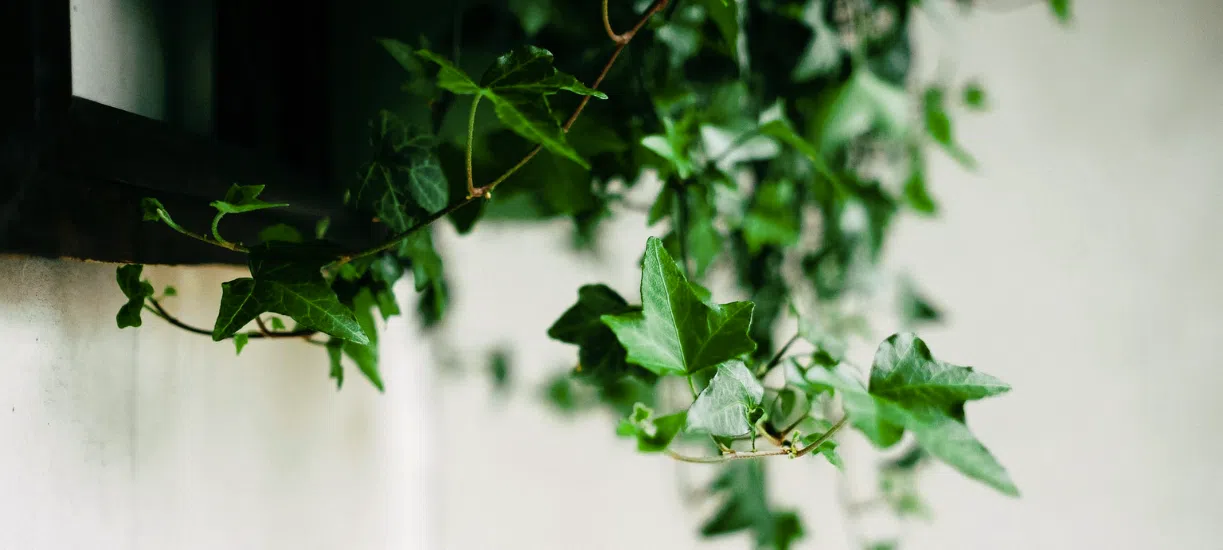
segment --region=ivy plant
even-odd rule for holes
[[[402,313],[396,292],[418,292],[416,315],[427,330],[447,315],[448,277],[431,228],[446,219],[462,235],[497,219],[571,219],[575,247],[596,247],[601,223],[614,216],[641,215],[657,235],[642,243],[638,292],[591,281],[542,337],[576,347],[573,367],[556,375],[544,392],[552,406],[570,413],[602,406],[621,418],[607,433],[631,441],[637,452],[721,469],[701,494],[720,503],[698,529],[707,538],[748,531],[756,548],[788,548],[807,534],[801,511],[778,506],[765,491],[768,457],[845,466],[836,439],[851,429],[891,455],[881,468],[879,495],[899,517],[925,517],[914,479],[921,466],[936,460],[1007,496],[1020,492],[1000,461],[967,426],[968,403],[1005,394],[1011,387],[989,374],[937,357],[913,329],[940,319],[941,311],[908,280],[897,277],[899,323],[866,365],[849,356],[850,344],[874,333],[855,304],[877,299],[877,281],[890,277],[879,265],[894,221],[899,215],[934,216],[941,210],[925,176],[928,155],[944,153],[970,170],[976,162],[955,131],[955,117],[991,106],[981,82],[917,82],[909,73],[913,47],[908,20],[935,1],[972,9],[968,0],[516,0],[421,5],[399,37],[370,37],[403,71],[403,103],[371,114],[369,152],[338,201],[382,225],[386,238],[357,251],[328,242],[326,219],[309,229],[280,225],[266,228],[255,243],[226,238],[225,218],[287,205],[263,201],[259,182],[239,182],[215,202],[212,225],[199,231],[180,225],[155,196],[143,200],[143,220],[246,256],[249,275],[225,282],[212,327],[190,325],[170,312],[174,288],[158,293],[137,264],[116,269],[123,301],[116,318],[119,328],[142,326],[142,312],[241,350],[259,339],[294,339],[323,348],[328,374],[340,388],[352,366],[379,391],[383,389],[378,347],[380,321]],[[487,364],[499,388],[509,390],[509,351],[499,349]],[[1068,0],[1049,0],[1050,11],[1065,22],[1072,12]],[[863,548],[895,548],[894,540],[861,540]],[[732,282],[711,292],[715,273]],[[479,33],[459,31],[479,23]]]

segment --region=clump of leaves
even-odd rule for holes
[[[1010,390],[995,377],[936,358],[911,328],[940,320],[942,313],[906,279],[899,279],[901,330],[882,340],[868,369],[853,367],[849,342],[875,334],[852,307],[874,297],[878,281],[891,278],[878,266],[897,216],[934,216],[940,211],[926,179],[925,158],[933,147],[969,168],[976,164],[954,130],[957,113],[993,107],[981,82],[927,82],[910,91],[908,20],[924,3],[907,0],[718,0],[564,3],[547,0],[515,0],[502,6],[443,4],[421,9],[400,33],[419,42],[376,39],[407,76],[400,108],[371,113],[370,152],[339,201],[379,225],[383,238],[355,251],[327,241],[328,219],[319,220],[312,235],[282,224],[266,227],[254,243],[225,238],[222,219],[288,205],[262,199],[263,186],[244,181],[211,205],[217,213],[205,233],[183,227],[155,197],[143,200],[143,218],[200,241],[246,255],[249,275],[222,284],[222,299],[211,329],[179,320],[162,304],[174,289],[157,296],[138,265],[121,266],[116,275],[125,300],[116,318],[119,327],[138,327],[145,311],[193,333],[232,342],[238,352],[258,339],[299,339],[323,348],[329,376],[339,388],[350,365],[380,391],[384,388],[378,345],[381,322],[400,314],[401,280],[410,272],[422,328],[436,327],[447,314],[450,287],[431,225],[445,218],[462,234],[495,219],[572,219],[575,245],[597,247],[602,221],[639,209],[658,236],[645,242],[638,295],[593,282],[578,289],[576,302],[548,329],[547,336],[577,348],[572,368],[550,379],[542,394],[559,410],[574,413],[603,406],[621,418],[613,431],[643,453],[722,468],[704,494],[720,504],[699,530],[710,537],[749,530],[757,548],[788,548],[806,533],[799,510],[777,507],[765,490],[768,457],[845,465],[835,438],[849,428],[881,448],[910,447],[884,468],[880,496],[900,516],[925,516],[913,477],[922,464],[935,459],[1008,496],[1020,492],[1002,465],[967,426],[966,405]],[[497,388],[510,388],[509,351],[498,350],[487,366]],[[717,273],[734,282],[741,300],[720,301],[704,286]],[[629,194],[656,184],[653,203],[636,207]],[[1051,11],[1064,21],[1072,14],[1068,0],[1050,0]],[[777,327],[795,320],[799,330],[777,347]],[[481,33],[455,33],[456,26],[479,19]],[[689,397],[678,400],[670,389],[687,385]]]

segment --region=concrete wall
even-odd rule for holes
[[[113,284],[113,266],[7,258],[0,262],[0,330],[5,356],[0,405],[0,549],[101,547],[564,549],[695,548],[694,528],[709,507],[685,506],[680,489],[709,471],[634,454],[603,416],[558,420],[539,404],[536,383],[573,359],[570,348],[543,340],[543,329],[571,302],[578,284],[603,280],[630,294],[638,282],[633,263],[646,236],[637,215],[627,214],[613,228],[602,256],[565,256],[563,226],[483,228],[462,240],[443,230],[449,271],[456,275],[455,310],[438,343],[422,342],[409,321],[392,323],[385,341],[387,394],[380,397],[355,377],[337,394],[325,376],[325,358],[316,350],[285,343],[252,345],[236,360],[229,347],[149,321],[139,330],[117,331],[112,315],[122,300]],[[1223,334],[1223,254],[1216,237],[1222,233],[1223,107],[1215,92],[1223,81],[1223,4],[1213,1],[1080,0],[1076,29],[1058,30],[1040,6],[951,23],[953,41],[922,28],[923,43],[956,59],[956,74],[981,76],[995,107],[984,116],[961,117],[960,136],[983,167],[970,175],[937,156],[930,179],[946,210],[941,221],[904,220],[889,254],[889,265],[910,271],[952,313],[949,325],[925,334],[935,352],[1001,376],[1017,388],[1011,395],[972,408],[973,427],[1011,470],[1025,497],[1010,501],[941,467],[929,471],[923,484],[937,521],[900,527],[913,549],[1216,548],[1223,481],[1217,470],[1223,414],[1214,394],[1223,381],[1215,344]],[[836,503],[835,476],[826,464],[777,461],[771,467],[777,500],[802,507],[810,535],[804,548],[847,548],[850,538]],[[200,325],[211,322],[221,283],[237,273],[217,268],[152,270],[154,282],[178,286],[175,310]],[[495,399],[480,369],[488,348],[515,345],[515,393]],[[430,346],[455,347],[462,374],[445,375]],[[748,540],[733,537],[701,548],[747,548]],[[853,461],[872,459],[851,439]]]

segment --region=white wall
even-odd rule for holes
[[[709,470],[634,454],[605,417],[556,421],[533,393],[538,382],[572,360],[572,348],[544,340],[545,327],[571,302],[580,283],[604,281],[631,295],[639,277],[632,265],[646,237],[639,218],[628,214],[616,224],[603,258],[560,256],[562,226],[489,228],[461,240],[445,230],[449,271],[457,276],[455,310],[445,332],[468,374],[435,379],[441,369],[408,322],[393,323],[384,348],[388,394],[379,397],[354,375],[338,394],[326,378],[323,354],[288,343],[254,343],[236,360],[229,347],[149,321],[140,330],[116,330],[112,316],[122,299],[113,284],[113,266],[7,258],[0,260],[0,326],[6,358],[0,398],[0,549],[92,547],[555,549],[695,548],[694,529],[707,509],[684,507],[679,486]],[[1041,6],[956,23],[960,39],[949,46],[960,75],[980,75],[995,105],[989,115],[960,117],[959,135],[983,166],[974,176],[938,159],[930,177],[946,211],[938,222],[904,221],[890,251],[890,264],[909,270],[951,313],[950,325],[925,334],[936,353],[998,375],[1014,384],[1015,392],[972,408],[973,427],[1011,470],[1024,498],[1008,500],[941,467],[930,471],[923,486],[937,517],[932,524],[904,526],[912,549],[1216,548],[1223,479],[1215,469],[1223,412],[1213,394],[1223,381],[1214,344],[1223,333],[1223,253],[1214,237],[1221,234],[1223,106],[1216,92],[1223,80],[1223,3],[1213,1],[1080,0],[1076,29],[1058,30]],[[778,460],[771,467],[777,500],[802,507],[810,536],[802,548],[845,548],[847,543],[830,466]],[[198,324],[210,324],[222,282],[237,272],[218,268],[154,269],[154,282],[178,286],[177,311]],[[515,394],[494,400],[482,369],[485,351],[503,342],[516,346]],[[700,548],[747,548],[746,539],[733,538]]]

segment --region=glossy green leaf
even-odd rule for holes
[[[329,358],[329,377],[336,381],[337,390],[342,388],[344,377],[344,369],[342,361],[344,340],[332,337],[334,338],[329,339],[325,347]]]
[[[811,445],[823,437],[832,427],[832,423],[826,420],[807,417],[794,434],[795,442],[803,447]],[[833,439],[828,439],[812,452],[812,456],[818,455],[824,458],[835,467],[839,469],[843,468],[844,464],[842,459],[837,451],[838,443]]]
[[[404,232],[413,224],[415,217],[438,212],[446,207],[450,199],[450,185],[432,148],[434,138],[429,134],[405,124],[399,117],[387,111],[382,111],[374,127],[373,140],[379,152],[374,159],[362,168],[361,177],[350,190],[350,200],[359,207],[371,213],[396,233]]]
[[[643,312],[601,316],[603,322],[611,328],[628,353],[627,360],[658,374],[690,374],[752,352],[756,345],[747,334],[754,305],[750,302],[734,302],[712,307],[701,302],[659,239],[651,237],[648,241],[642,270],[641,293],[643,304]]]
[[[224,200],[209,203],[220,213],[227,214],[242,213],[271,208],[286,207],[288,203],[270,203],[263,201],[258,198],[265,186],[261,185],[243,185],[233,184],[228,191]]]
[[[666,449],[685,424],[686,410],[676,413],[659,417],[655,417],[652,409],[641,403],[636,403],[631,414],[621,420],[617,428],[617,434],[623,437],[632,437],[637,439],[639,452],[660,452]]]
[[[477,95],[491,102],[498,117],[504,125],[522,137],[536,143],[587,168],[589,164],[579,156],[566,139],[557,116],[551,108],[548,97],[562,91],[605,99],[606,95],[582,84],[570,75],[557,71],[553,66],[553,55],[549,51],[533,46],[523,46],[498,58],[482,77],[479,85],[442,57],[426,50],[419,50],[418,54],[441,67],[438,79],[439,85],[457,94]]]
[[[273,241],[252,248],[250,255],[250,267],[253,278],[242,278],[223,283],[221,303],[212,336],[217,341],[230,337],[260,314],[270,312],[289,316],[302,325],[336,337],[367,345],[370,340],[363,332],[352,312],[340,303],[335,293],[323,278],[320,269],[327,259],[309,256],[315,251],[311,246]]]
[[[139,264],[122,265],[116,269],[116,278],[118,285],[128,301],[121,307],[116,316],[116,321],[119,328],[138,327],[142,325],[141,313],[144,307],[145,299],[153,296],[155,292],[151,284],[146,280],[141,279],[143,265]]]
[[[715,436],[732,437],[743,435],[753,431],[753,423],[750,419],[750,413],[760,407],[763,398],[764,388],[742,361],[729,361],[717,367],[717,372],[708,385],[704,388],[688,411],[687,430],[708,433]]]
[[[630,305],[615,291],[604,285],[585,285],[579,289],[577,302],[562,314],[560,318],[546,332],[550,338],[579,346],[579,364],[576,375],[605,380],[616,379],[631,372],[626,359],[626,351],[610,328],[602,322],[602,316],[624,314],[639,309]]]
[[[233,340],[235,347],[236,354],[239,355],[243,349],[249,341],[249,336],[244,333],[238,333],[233,336]]]
[[[795,386],[816,390],[830,386],[840,393],[846,412],[855,426],[878,445],[885,446],[898,442],[903,429],[912,432],[923,449],[967,476],[982,482],[1008,495],[1017,496],[1019,492],[1005,470],[956,415],[962,412],[963,402],[1003,393],[1010,388],[995,378],[972,370],[934,360],[923,342],[910,334],[896,334],[884,341],[877,352],[870,379],[869,391],[858,381],[844,374],[817,366],[803,371],[793,364],[787,366],[787,381]]]
[[[270,320],[270,325],[272,330],[279,331],[287,330],[283,321],[278,317],[272,317]]]

